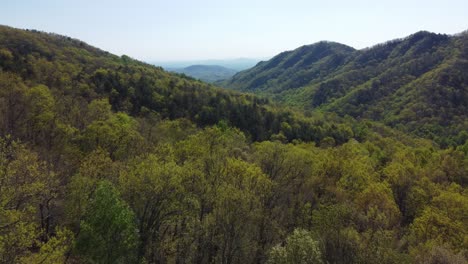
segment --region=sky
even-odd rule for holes
[[[401,38],[421,30],[425,30],[438,33],[455,34],[468,29],[468,0],[397,0],[387,1],[365,0],[282,0],[237,0],[233,1],[213,0],[134,0],[130,1],[110,0],[0,0],[0,24],[27,29],[34,29],[61,34],[82,40],[89,44],[118,55],[126,55],[146,62],[246,58],[262,58],[271,57],[283,51],[324,40],[339,42],[360,49],[397,38]]]

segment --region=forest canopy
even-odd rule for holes
[[[332,113],[302,111],[276,104],[267,98],[225,90],[181,75],[172,74],[125,56],[118,57],[71,38],[41,32],[19,30],[1,26],[0,32],[0,263],[323,263],[466,263],[468,243],[468,140],[453,147],[442,148],[429,139],[422,139],[374,121],[342,117]]]
[[[468,35],[464,33],[452,36],[421,31],[404,38],[392,40],[369,48],[359,50],[334,42],[320,42],[310,45],[303,46],[291,51],[282,52],[268,61],[262,62],[250,69],[241,72],[221,83],[227,87],[237,90],[251,92],[272,97],[277,101],[302,108],[317,111],[333,112],[341,116],[349,115],[359,120],[369,119],[380,122],[404,132],[433,140],[443,147],[463,145],[467,139],[468,123],[467,117],[468,93],[468,76],[466,70],[468,66]]]

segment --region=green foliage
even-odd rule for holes
[[[227,87],[242,91],[254,92],[263,95],[270,95],[281,102],[309,109],[319,108],[323,110],[335,112],[343,116],[350,115],[359,119],[364,118],[379,121],[407,132],[434,140],[444,147],[464,144],[468,128],[466,120],[468,93],[467,73],[463,70],[468,66],[466,60],[467,56],[466,49],[468,42],[465,35],[450,36],[424,32],[418,32],[403,39],[398,39],[369,48],[360,50],[354,50],[341,44],[321,42],[281,53],[268,61],[260,63],[254,67],[239,73],[223,83]]]
[[[332,263],[354,263],[359,261],[359,238],[355,229],[352,224],[352,220],[354,217],[352,205],[346,204],[340,204],[338,205],[334,205],[322,207],[314,211],[312,215],[312,219],[314,230],[320,239],[322,246],[324,259]]]
[[[38,110],[45,108],[48,110],[33,118],[40,124],[51,126],[50,118],[57,116],[57,112],[61,112],[61,117],[53,122],[60,124],[64,121],[71,127],[80,129],[94,121],[94,126],[103,126],[113,130],[111,118],[105,102],[109,102],[113,110],[143,116],[157,112],[161,117],[173,119],[188,118],[200,126],[214,125],[223,120],[240,129],[254,140],[265,140],[276,134],[283,132],[289,141],[296,139],[310,141],[329,136],[334,137],[336,142],[340,144],[345,142],[353,136],[348,125],[331,123],[324,125],[324,118],[308,118],[298,112],[269,104],[267,99],[226,91],[190,78],[170,74],[158,68],[127,58],[121,58],[108,54],[77,41],[54,35],[37,32],[20,31],[1,26],[0,33],[10,37],[0,39],[0,47],[5,47],[14,55],[13,68],[4,69],[6,80],[3,84],[13,86],[22,80],[28,80],[28,86],[35,86],[27,94],[39,96],[31,102],[30,108]],[[17,91],[14,98],[11,93],[4,96],[9,106],[13,107],[13,101],[22,100],[22,96],[26,97],[26,91]],[[16,105],[19,111],[12,112],[9,116],[11,125],[15,126],[16,115],[25,112],[20,109],[27,106],[27,101]],[[286,124],[291,128],[286,131],[281,131],[284,126],[279,124]],[[20,43],[28,42],[28,48],[22,49]],[[88,113],[81,116],[80,111],[87,108]],[[91,135],[87,140],[96,140],[96,136]],[[61,100],[55,100],[54,96],[59,96]],[[36,131],[37,127],[29,130]],[[32,131],[29,136],[34,137]],[[15,131],[16,136],[21,136]]]
[[[461,188],[453,183],[446,191],[442,191],[438,196],[434,197],[430,205],[426,207],[422,213],[417,217],[411,225],[409,239],[412,246],[416,248],[424,244],[428,246],[440,245],[444,245],[457,252],[465,250],[468,245],[468,229],[466,225],[466,221],[468,206],[468,197],[465,192],[461,192]]]
[[[319,246],[319,244],[314,238],[311,232],[305,230],[299,229],[295,229],[291,235],[287,237],[286,241],[284,246],[278,245],[272,248],[269,254],[269,259],[267,263],[278,264],[318,264],[323,263]]]
[[[421,254],[417,259],[418,263],[425,263],[434,264],[438,263],[447,264],[464,264],[468,263],[466,259],[462,253],[455,254],[449,250],[443,247],[438,246],[434,246],[428,253]]]
[[[72,245],[73,237],[73,233],[69,230],[65,229],[61,230],[56,230],[56,236],[53,237],[45,243],[39,244],[40,248],[38,253],[32,254],[25,257],[21,258],[20,263],[26,263],[24,264],[33,263],[44,263],[57,264],[66,263],[67,255]]]
[[[100,121],[97,120],[92,122],[85,130],[83,134],[83,145],[87,151],[99,148],[102,148],[109,152],[113,159],[123,159],[126,155],[137,152],[137,148],[138,148],[142,139],[136,128],[137,123],[131,117],[124,113],[118,113],[110,116],[108,119]]]
[[[304,46],[292,51],[283,52],[270,60],[265,62],[261,62],[251,69],[238,73],[232,78],[224,82],[225,86],[244,91],[266,91],[272,93],[277,93],[289,89],[293,89],[303,86],[328,73],[331,73],[345,63],[345,57],[353,53],[354,49],[345,45],[337,43],[323,41],[312,45]]]
[[[119,196],[119,194],[112,185],[108,181],[103,181],[98,184],[95,194],[92,199],[80,224],[80,232],[77,238],[76,245],[76,251],[80,254],[87,260],[98,263],[129,263],[136,262],[136,250],[138,242],[138,235],[133,212],[123,200]]]
[[[39,237],[48,238],[48,230],[49,226],[46,221],[45,216],[52,205],[56,194],[56,179],[53,174],[48,173],[43,163],[39,161],[37,154],[27,149],[22,145],[17,142],[11,140],[11,138],[0,139],[0,249],[0,262],[11,263],[19,262],[22,257],[28,255],[29,249],[39,242]],[[39,223],[41,223],[41,229],[39,229]]]
[[[15,135],[25,132],[21,130],[20,124],[21,124],[25,118],[25,114],[26,96],[27,87],[22,83],[20,78],[15,74],[2,72],[1,70],[0,75],[0,113],[2,114],[2,118],[0,120],[2,129],[1,131],[3,136],[6,136],[8,134],[15,134]]]
[[[119,179],[119,183],[122,189],[122,194],[134,211],[139,223],[138,227],[142,243],[139,250],[139,257],[151,262],[155,261],[164,251],[166,246],[170,247],[173,242],[171,238],[164,236],[164,230],[171,227],[173,222],[176,221],[181,214],[190,214],[189,210],[192,205],[189,195],[186,195],[183,183],[182,168],[175,163],[168,157],[162,159],[154,155],[150,155],[142,159],[138,159],[134,161],[128,171],[122,172]]]
[[[113,182],[117,182],[118,172],[119,174],[118,166],[111,159],[108,153],[101,149],[97,149],[82,159],[79,169],[77,174],[72,176],[66,188],[66,193],[67,191],[65,202],[66,220],[74,229],[78,229],[80,222],[86,211],[89,203],[94,193],[99,182],[104,180]]]
[[[26,97],[29,102],[29,106],[28,113],[31,116],[28,122],[32,122],[35,130],[39,130],[43,127],[50,123],[54,117],[54,111],[55,105],[54,98],[50,90],[45,85],[39,85],[32,88],[26,92]]]
[[[467,233],[466,227],[468,159],[463,104],[456,98],[446,103],[446,93],[463,97],[454,87],[465,87],[462,71],[451,72],[465,65],[454,51],[454,61],[444,61],[444,48],[454,44],[464,57],[466,38],[438,36],[425,33],[361,51],[331,43],[303,47],[297,51],[285,53],[258,67],[267,68],[279,63],[290,80],[273,79],[276,69],[259,75],[258,84],[270,79],[264,87],[290,87],[279,95],[293,102],[298,96],[339,113],[385,121],[399,129],[430,136],[440,142],[459,147],[442,149],[432,141],[414,137],[376,122],[317,111],[301,113],[256,96],[225,91],[184,76],[174,75],[124,56],[118,57],[69,38],[51,34],[0,27],[0,263],[7,263],[267,263],[466,263]],[[443,111],[426,109],[428,102],[438,105],[439,99],[449,107]],[[435,78],[441,86],[427,95],[428,82]],[[445,71],[435,67],[443,61]],[[305,89],[288,89],[305,84]],[[434,125],[439,117],[447,121]],[[287,91],[300,91],[297,96]],[[435,119],[423,119],[426,114]],[[413,87],[421,87],[416,94]]]
[[[362,219],[365,223],[365,225],[369,226],[373,229],[390,229],[398,224],[400,216],[399,209],[394,201],[392,191],[389,186],[383,183],[377,183],[370,185],[359,194],[357,195],[356,202],[360,210],[364,212]]]

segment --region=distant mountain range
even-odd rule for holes
[[[174,61],[157,61],[151,62],[151,64],[162,67],[166,69],[183,68],[188,67],[194,65],[216,65],[231,69],[238,71],[245,70],[254,66],[260,61],[266,58],[238,58],[236,59],[223,59],[201,60]]]
[[[331,42],[321,42],[281,53],[270,60],[258,63],[255,67],[238,73],[221,85],[232,89],[271,96],[284,103],[309,109],[315,109],[334,112],[342,116],[349,115],[356,118],[382,121],[386,124],[422,136],[434,139],[443,145],[466,140],[468,127],[468,32],[452,36],[421,31],[402,39],[397,39],[365,49],[357,50],[342,44]]]
[[[190,76],[194,78],[213,83],[214,82],[227,79],[231,77],[239,71],[221,66],[217,65],[192,65],[184,68],[166,68],[166,70],[170,71],[184,74]]]

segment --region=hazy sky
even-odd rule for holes
[[[357,48],[363,48],[388,40],[405,36],[420,30],[427,30],[432,32],[454,34],[468,29],[468,0],[397,0],[387,1],[365,0],[358,1],[330,0],[237,0],[233,1],[213,0],[134,0],[130,1],[110,0],[0,0],[0,24],[21,28],[35,29],[62,34],[80,39],[90,44],[119,55],[125,54],[138,59],[148,61],[159,61],[236,58],[241,57],[269,57],[285,50],[290,50],[305,44],[309,44],[322,40],[336,41]]]

